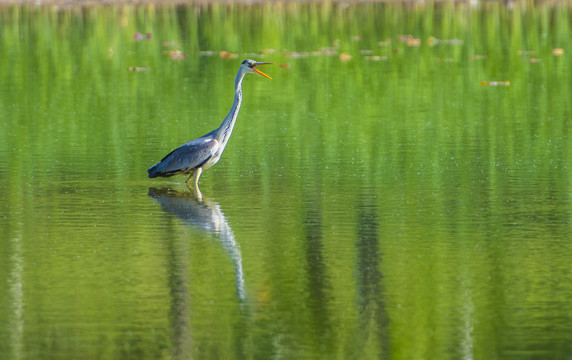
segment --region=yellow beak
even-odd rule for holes
[[[267,63],[257,62],[252,68],[252,70],[258,74],[259,74],[270,79],[272,79],[271,77],[259,70],[253,67],[255,66],[264,65],[268,65],[273,63]]]

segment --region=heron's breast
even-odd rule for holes
[[[221,156],[221,153],[216,153],[202,166],[203,170],[203,171],[211,167],[216,164],[219,160]]]

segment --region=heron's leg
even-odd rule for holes
[[[188,187],[190,188],[190,183],[194,176],[194,188],[197,189],[198,189],[198,185],[199,179],[202,173],[202,168],[197,168],[196,170],[195,168],[189,177],[185,182]]]
[[[194,176],[195,174],[194,170],[193,172],[191,172],[189,177],[188,178],[185,182],[187,185],[188,187],[189,185],[191,180]]]
[[[191,190],[191,186],[190,181],[194,176],[194,190],[195,196],[197,200],[202,201],[202,194],[198,186],[198,182],[201,174],[202,172],[202,168],[196,168],[198,169],[194,169],[194,170],[189,177],[185,182],[189,189]]]
[[[202,173],[202,167],[198,167],[200,168],[195,169],[194,175],[195,175],[194,185],[196,190],[198,190],[199,187],[198,186],[199,179]]]

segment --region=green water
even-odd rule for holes
[[[572,13],[568,8],[543,5],[487,3],[481,7],[462,5],[313,4],[107,7],[59,10],[54,8],[0,7],[0,359],[564,359],[572,357],[572,242],[571,171]],[[146,170],[176,146],[217,128],[232,104],[234,78],[241,60],[248,57],[276,64],[263,68],[274,80],[248,74],[243,83],[244,101],[235,129],[220,162],[201,176],[202,202],[184,186],[185,177],[148,180]],[[187,58],[171,59],[171,50],[180,50]],[[235,59],[221,59],[222,50],[237,54]],[[134,33],[151,34],[151,39],[134,40]],[[484,86],[491,81],[511,82],[507,85]]]

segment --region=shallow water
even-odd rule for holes
[[[140,7],[100,7],[57,11],[53,8],[5,7],[0,9],[0,252],[0,355],[4,359],[136,358],[220,358],[351,359],[566,358],[572,355],[572,270],[569,142],[572,40],[569,9],[544,6],[506,8],[503,4],[418,6],[375,4],[279,4],[254,6]],[[235,130],[220,162],[201,176],[202,200],[184,186],[185,177],[148,180],[146,170],[176,146],[218,127],[232,103],[234,76],[243,57],[276,63],[264,69],[274,80],[248,74],[243,84],[244,100]],[[236,54],[236,58],[222,59],[219,51]]]

